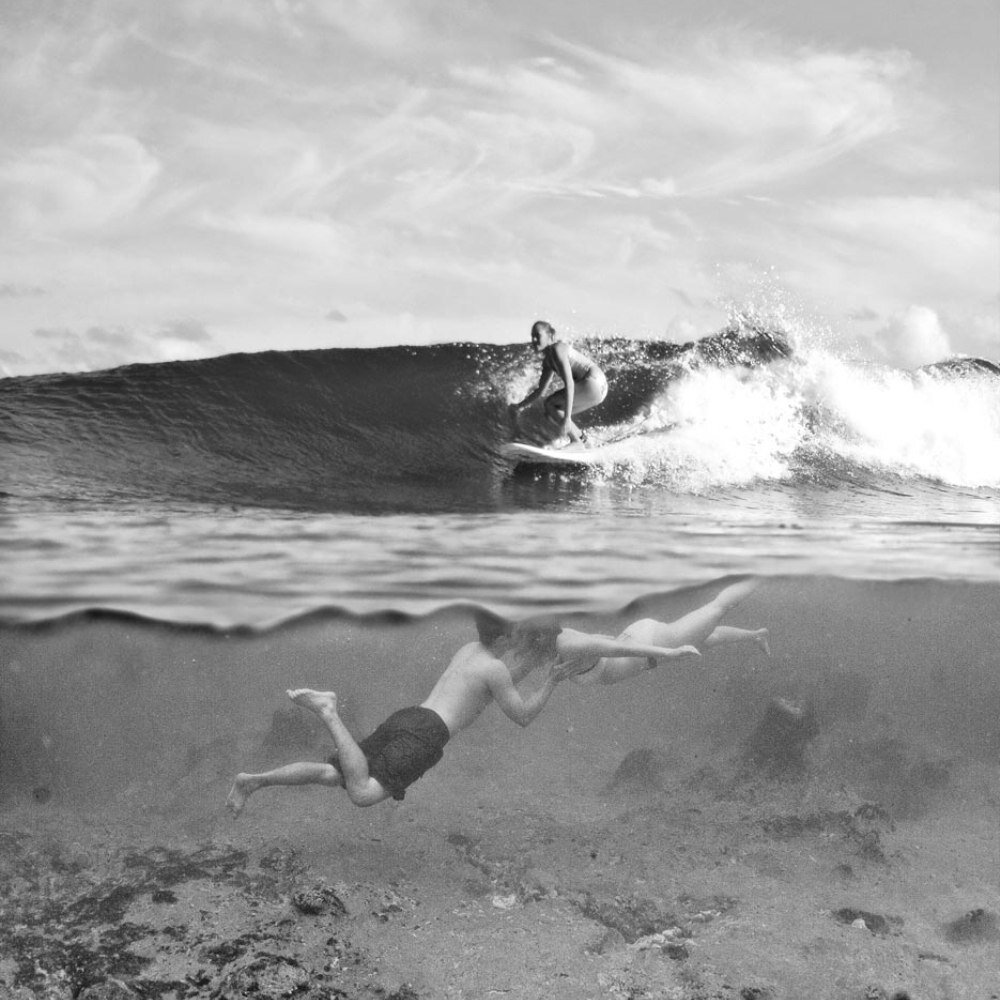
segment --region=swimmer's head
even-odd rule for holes
[[[558,636],[562,629],[557,622],[549,620],[524,623],[515,627],[512,637],[513,643],[519,653],[538,663],[554,660],[557,655],[555,644]]]
[[[530,669],[556,658],[556,639],[562,628],[557,622],[551,620],[516,623],[487,611],[479,611],[476,615],[476,625],[481,643],[497,656],[513,653]]]
[[[475,617],[475,622],[480,643],[495,652],[498,644],[505,644],[509,640],[515,627],[513,622],[503,617],[484,610],[477,610]]]

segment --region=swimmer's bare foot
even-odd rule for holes
[[[248,787],[251,775],[241,773],[237,775],[226,800],[226,806],[234,817],[239,816],[243,810],[247,799],[253,788]]]
[[[694,656],[699,657],[703,654],[693,645],[685,645],[670,649],[669,658],[679,658],[685,656]]]
[[[655,656],[646,656],[648,668],[655,669],[660,660],[675,659],[691,656],[701,657],[701,653],[694,645],[685,645],[678,647],[663,647],[662,652]]]
[[[769,643],[769,630],[766,628],[762,628],[755,631],[752,636],[751,641],[755,643],[763,652],[767,656],[771,656],[771,651]]]
[[[309,689],[291,689],[286,691],[289,698],[295,703],[312,711],[321,717],[325,717],[329,714],[337,715],[337,695],[333,692],[321,692]]]

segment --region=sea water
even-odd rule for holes
[[[735,759],[774,698],[811,706],[819,713],[824,767],[907,821],[953,805],[964,774],[1000,766],[1000,369],[988,359],[959,359],[906,372],[864,363],[744,321],[692,345],[597,339],[581,344],[609,374],[609,401],[579,419],[591,440],[629,439],[627,458],[605,467],[576,471],[512,466],[498,450],[511,433],[505,407],[537,378],[537,362],[526,348],[477,345],[271,353],[0,380],[0,807],[40,801],[90,808],[141,793],[148,822],[173,807],[218,812],[231,775],[257,753],[289,686],[335,687],[352,730],[367,731],[394,708],[420,701],[456,649],[474,637],[473,613],[481,606],[517,619],[550,614],[575,627],[615,634],[638,616],[670,620],[710,598],[728,576],[754,574],[760,587],[725,623],[771,631],[770,660],[728,650],[707,654],[697,670],[658,671],[603,696],[563,692],[526,733],[492,715],[454,742],[444,762],[410,791],[434,804],[457,782],[483,787],[484,762],[499,785],[544,797],[554,783],[587,798],[634,748],[710,745]],[[948,761],[953,787],[912,787],[913,766]],[[902,756],[898,773],[859,766],[858,746],[874,760],[887,738]],[[982,884],[968,882],[954,905],[982,905]]]

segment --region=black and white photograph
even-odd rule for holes
[[[0,1000],[1000,1000],[1000,5],[983,0],[0,0]]]

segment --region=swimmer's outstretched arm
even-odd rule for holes
[[[638,657],[650,660],[671,659],[686,656],[701,656],[700,652],[692,645],[685,644],[675,647],[671,647],[634,641],[628,638],[586,633],[571,629],[563,628],[557,639],[557,648],[561,658],[572,659],[592,657],[596,658],[611,657]]]

